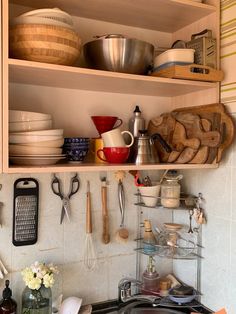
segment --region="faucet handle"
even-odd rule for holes
[[[129,289],[132,283],[136,285],[142,285],[142,282],[134,278],[130,277],[124,277],[126,278],[122,278],[119,282],[118,287],[120,289]]]

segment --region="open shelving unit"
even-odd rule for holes
[[[66,172],[74,172],[78,171],[83,172],[108,171],[115,171],[122,170],[126,171],[133,170],[160,170],[171,169],[175,170],[182,169],[216,169],[218,166],[218,164],[158,164],[146,164],[142,165],[128,164],[99,164],[74,163],[76,164],[70,163],[64,164],[58,164],[51,166],[19,166],[13,165],[8,169],[8,173],[31,173]]]
[[[147,5],[147,0],[140,0],[136,1],[128,0],[98,0],[88,0],[84,1],[70,0],[65,2],[64,0],[57,0],[56,2],[58,7],[72,15],[92,19],[107,21],[113,23],[137,27],[154,30],[159,30],[163,32],[168,32],[172,33],[217,11],[216,7],[213,5],[200,3],[189,0],[149,0]],[[55,0],[40,0],[36,1],[26,0],[13,0],[10,2],[20,5],[31,7],[38,9],[44,7],[55,7]]]
[[[41,88],[43,94],[46,88],[51,89],[48,93],[47,106],[50,114],[56,112],[57,119],[61,114],[57,127],[65,129],[65,133],[70,132],[68,123],[63,123],[63,108],[67,108],[69,100],[57,99],[58,103],[54,104],[51,100],[57,93],[58,89],[73,93],[83,91],[93,92],[103,99],[108,98],[108,93],[115,110],[119,109],[125,126],[133,108],[132,100],[129,105],[120,103],[118,97],[125,94],[128,100],[137,96],[137,103],[140,95],[144,103],[142,109],[148,108],[149,98],[156,97],[157,111],[152,105],[152,112],[148,110],[147,115],[149,119],[153,116],[172,109],[178,106],[189,106],[189,98],[192,105],[196,105],[213,102],[217,102],[219,95],[219,83],[173,79],[96,70],[77,66],[65,66],[14,59],[9,58],[8,43],[9,21],[8,19],[30,10],[56,6],[72,15],[79,32],[86,31],[83,35],[83,42],[90,40],[91,27],[96,31],[109,33],[114,32],[121,27],[123,33],[127,28],[127,35],[149,41],[158,42],[158,47],[169,44],[177,39],[188,40],[191,34],[206,28],[213,29],[215,36],[219,39],[219,3],[215,0],[206,0],[204,4],[190,0],[150,0],[147,6],[146,0],[92,0],[82,1],[70,0],[66,1],[60,0],[41,0],[37,1],[23,0],[8,0],[2,2],[3,12],[2,28],[3,32],[3,132],[3,173],[36,173],[59,172],[72,172],[76,171],[89,172],[95,171],[136,170],[187,169],[216,169],[219,164],[151,164],[144,165],[126,164],[101,164],[83,163],[79,164],[61,163],[50,166],[18,166],[9,164],[8,149],[8,109],[15,109],[33,111],[42,111],[41,105],[30,103],[31,97],[27,95],[32,86],[39,90],[37,97],[40,97]],[[79,104],[77,111],[83,121],[86,115],[96,114],[98,109],[94,100],[93,110],[89,107],[88,113],[81,112]],[[23,86],[21,93],[17,90],[19,96],[13,97],[14,90],[11,86]],[[112,107],[105,104],[102,111],[113,115]],[[87,126],[91,135],[92,124]],[[22,96],[23,109],[21,107],[20,96]],[[88,28],[84,27],[87,22]],[[79,118],[73,116],[74,120]],[[80,31],[80,22],[82,26]]]
[[[156,96],[169,97],[178,96],[194,92],[201,91],[216,87],[217,83],[183,80],[178,80],[148,76],[113,72],[105,71],[74,67],[56,65],[36,62],[32,62],[21,60],[9,59],[9,80],[14,83],[47,86],[72,89],[90,90],[104,92],[130,94],[135,94],[151,96]],[[58,79],[54,80],[56,76]]]

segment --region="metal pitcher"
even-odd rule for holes
[[[159,140],[164,149],[168,152],[172,152],[170,147],[165,141],[159,133],[156,133],[151,136],[147,136],[147,130],[139,130],[140,136],[135,138],[132,155],[131,158],[131,162],[135,163],[136,164],[153,164],[158,163],[160,162],[154,143],[155,140]]]

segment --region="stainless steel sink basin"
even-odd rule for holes
[[[150,304],[145,306],[145,303],[143,302],[134,302],[132,303],[127,305],[121,309],[116,313],[121,314],[184,314],[184,312],[178,311],[177,310],[164,308],[150,307]]]
[[[191,307],[186,306],[180,309],[169,307],[158,306],[158,304],[152,305],[150,302],[138,300],[128,303],[121,303],[117,301],[113,300],[114,301],[109,301],[96,304],[93,305],[93,309],[92,314],[185,314],[194,312],[209,314],[213,312],[201,305],[195,309]]]
[[[166,309],[150,308],[134,308],[129,311],[130,314],[161,314],[185,314],[182,312],[171,309]]]

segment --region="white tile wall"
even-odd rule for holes
[[[87,303],[116,298],[118,281],[124,276],[135,276],[135,262],[136,256],[133,250],[136,244],[131,240],[125,246],[115,242],[115,232],[119,225],[120,218],[117,200],[117,184],[114,179],[114,173],[108,173],[109,187],[109,196],[108,200],[110,213],[111,242],[108,246],[101,243],[101,209],[99,173],[79,174],[81,181],[81,187],[79,193],[71,200],[72,216],[72,222],[59,225],[61,204],[60,199],[53,194],[50,189],[51,174],[31,174],[40,182],[40,194],[39,237],[37,244],[33,246],[15,247],[11,244],[12,229],[13,195],[13,182],[22,175],[0,175],[0,183],[4,186],[0,192],[0,200],[5,203],[2,213],[3,226],[0,230],[1,237],[0,246],[0,255],[10,272],[10,278],[14,296],[20,305],[21,294],[24,287],[20,273],[21,269],[36,260],[51,261],[59,265],[60,271],[53,289],[54,298],[61,293],[66,297],[70,295],[80,296]],[[236,257],[236,245],[234,240],[236,236],[236,202],[234,188],[236,181],[236,145],[234,144],[217,170],[201,170],[184,171],[183,191],[195,194],[202,192],[206,201],[204,205],[206,209],[208,223],[203,228],[204,259],[202,261],[202,301],[213,310],[217,310],[222,307],[226,307],[229,314],[235,314],[236,273],[235,269]],[[90,273],[85,271],[83,266],[85,235],[85,217],[86,183],[89,179],[91,184],[93,215],[93,236],[98,258],[98,265],[95,271]],[[132,239],[136,238],[137,218],[137,209],[134,205],[136,188],[133,184],[133,179],[128,173],[124,183],[127,198],[126,209],[126,223]],[[196,266],[194,261],[174,263],[174,272],[188,283],[194,283]],[[171,219],[171,211],[143,209],[143,218],[151,218],[154,224],[160,224]],[[156,263],[157,269],[160,274],[166,274],[172,271],[172,262],[157,258]],[[188,225],[188,215],[184,212],[179,212],[175,215],[177,220]],[[69,181],[71,174],[59,174],[66,187]],[[153,178],[161,176],[156,172],[150,172],[149,175]],[[147,259],[144,257],[140,263],[145,267]],[[1,281],[0,289],[3,290],[3,281]]]
[[[184,182],[185,190],[194,193],[202,192],[205,199],[205,206],[207,217],[207,224],[203,226],[203,255],[201,277],[201,292],[203,293],[202,302],[210,308],[215,311],[225,307],[228,314],[236,314],[236,303],[235,299],[236,287],[236,273],[235,269],[236,257],[236,195],[235,191],[236,181],[236,144],[234,140],[233,145],[227,150],[218,170],[184,171]],[[174,271],[187,281],[189,278],[189,274],[184,268],[174,264]]]
[[[115,241],[115,233],[120,224],[120,215],[117,196],[117,182],[114,178],[114,173],[110,172],[106,175],[109,182],[108,191],[108,204],[110,221],[111,243],[105,246],[101,241],[102,229],[102,221],[99,173],[85,173],[79,174],[81,185],[79,192],[71,199],[71,222],[60,225],[61,200],[51,192],[50,184],[53,174],[35,174],[29,175],[39,180],[40,190],[39,231],[38,242],[34,245],[30,246],[16,247],[12,245],[13,187],[14,181],[18,178],[28,176],[22,175],[0,175],[0,182],[3,186],[0,192],[0,199],[4,204],[2,215],[3,226],[0,230],[0,255],[10,272],[9,277],[13,291],[13,295],[20,307],[21,294],[24,288],[20,270],[37,260],[58,264],[60,271],[53,289],[54,299],[62,293],[66,297],[72,295],[82,297],[84,304],[117,298],[117,286],[120,279],[125,276],[136,277],[136,254],[133,249],[137,246],[135,240],[137,233],[137,209],[134,205],[136,188],[131,175],[127,174],[124,182],[126,197],[126,210],[125,221],[130,233],[130,241],[126,244],[120,244]],[[86,180],[90,180],[92,200],[93,230],[93,239],[97,254],[97,268],[92,272],[87,272],[84,268],[86,195]],[[171,219],[169,212],[145,209],[143,213],[143,218],[151,218],[155,224]],[[160,274],[169,273],[172,269],[172,261],[163,264],[162,259],[157,259],[157,267]],[[72,174],[57,174],[61,178],[67,192],[69,180]],[[4,281],[0,280],[0,292],[3,288]],[[158,178],[160,174],[156,172],[151,175]],[[146,257],[143,262],[146,266]]]

